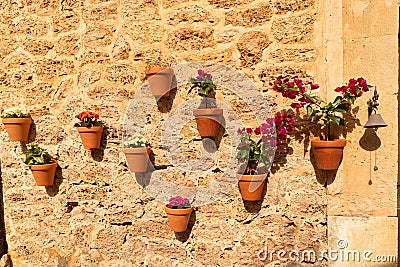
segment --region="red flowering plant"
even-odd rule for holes
[[[253,130],[252,128],[246,128],[238,129],[238,133],[240,136],[240,145],[239,143],[236,157],[240,163],[247,163],[246,167],[243,174],[248,175],[257,173],[257,168],[259,163],[267,164],[271,163],[270,160],[271,153],[274,149],[276,145],[287,141],[287,134],[294,131],[294,118],[285,113],[278,112],[274,118],[268,118],[265,123],[263,123]]]
[[[99,120],[99,114],[92,112],[88,111],[84,111],[75,116],[75,118],[79,119],[80,121],[74,124],[76,125],[73,126],[78,127],[87,127],[102,126],[105,124]]]
[[[325,132],[324,140],[332,140],[331,132],[331,122],[340,125],[344,125],[344,120],[343,115],[347,113],[352,105],[354,104],[356,99],[362,96],[364,92],[367,92],[372,86],[368,85],[365,79],[361,77],[357,79],[351,78],[347,85],[335,88],[335,92],[341,93],[334,100],[333,102],[327,102],[315,95],[311,95],[311,91],[319,88],[318,84],[310,84],[310,90],[307,90],[301,79],[294,78],[293,80],[279,76],[274,83],[271,83],[273,90],[277,91],[284,97],[294,100],[295,102],[291,104],[291,107],[298,110],[302,108],[306,108],[306,118],[318,123],[322,123],[322,127]]]
[[[168,208],[175,209],[181,209],[190,208],[190,202],[188,198],[184,198],[180,196],[176,196],[169,199],[169,203],[167,205]]]

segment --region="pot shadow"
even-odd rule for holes
[[[135,173],[135,178],[137,183],[144,189],[150,184],[151,177],[152,175],[152,170],[151,172],[139,173]]]
[[[279,171],[281,167],[285,167],[284,166],[287,162],[287,156],[293,154],[293,148],[288,145],[288,143],[282,143],[278,145],[277,145],[276,149],[275,154],[271,168],[271,173],[275,174],[275,173]]]
[[[57,164],[56,172],[53,185],[49,186],[45,186],[46,191],[49,196],[52,197],[56,196],[58,194],[60,185],[63,181],[62,168],[58,165]]]
[[[27,149],[27,145],[30,143],[34,142],[36,138],[37,132],[37,128],[35,123],[33,119],[34,118],[30,118],[32,119],[32,123],[31,123],[29,132],[28,141],[21,141],[20,144],[21,149],[23,153],[26,153]]]
[[[371,128],[366,128],[362,137],[360,138],[359,143],[360,147],[367,151],[374,151],[378,149],[381,145],[381,141],[380,139],[377,135],[375,130]]]
[[[0,213],[0,257],[8,253],[8,247],[6,235],[5,217],[4,214],[4,201],[3,178],[1,168],[1,163],[0,165]],[[11,261],[11,266],[13,266]]]
[[[196,209],[194,208],[190,216],[187,228],[185,232],[176,232],[174,233],[177,240],[178,240],[183,243],[187,241],[189,238],[196,221]]]
[[[170,89],[170,95],[168,96],[156,97],[157,106],[159,111],[162,113],[167,113],[171,111],[173,104],[175,98],[177,93],[177,82],[176,77],[177,76],[173,75],[172,81]]]
[[[336,177],[337,172],[337,168],[336,170],[321,170],[317,167],[315,158],[314,154],[311,149],[310,156],[310,160],[312,164],[316,175],[316,179],[318,183],[322,185],[326,188],[326,187],[334,182]],[[342,161],[342,159],[341,158],[339,165],[339,167]]]
[[[202,138],[202,144],[205,150],[210,153],[215,153],[219,148],[224,135],[226,134],[225,125],[225,119],[223,118],[220,124],[218,135],[214,138]]]
[[[109,133],[108,128],[107,126],[103,126],[103,130],[101,139],[100,148],[91,148],[90,151],[91,156],[93,159],[94,160],[100,162],[103,160],[104,156],[104,151],[107,146],[107,138]]]

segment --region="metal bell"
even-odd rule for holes
[[[383,120],[380,114],[371,114],[367,122],[364,126],[364,128],[374,128],[376,129],[382,127],[386,127],[387,125]]]

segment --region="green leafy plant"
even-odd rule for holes
[[[190,208],[190,202],[188,198],[184,198],[180,196],[176,196],[169,199],[169,203],[167,205],[168,208],[175,209],[181,209]]]
[[[28,112],[23,108],[16,107],[9,109],[5,109],[3,114],[1,116],[2,119],[11,118],[30,118],[30,116]]]
[[[324,140],[332,140],[331,131],[331,124],[334,123],[340,125],[344,125],[344,120],[343,115],[347,113],[357,98],[361,97],[363,93],[368,91],[372,86],[368,85],[365,79],[361,77],[357,79],[351,78],[347,85],[342,86],[335,89],[340,95],[336,96],[333,102],[327,102],[318,96],[311,94],[311,91],[319,88],[319,84],[310,84],[310,92],[308,92],[303,84],[302,80],[296,78],[292,80],[279,76],[274,83],[271,83],[274,90],[280,93],[285,97],[297,101],[290,106],[297,109],[306,108],[306,118],[321,124],[322,128],[325,133]]]
[[[142,135],[138,134],[136,134],[132,136],[129,136],[126,142],[124,142],[124,147],[129,148],[140,148],[145,147],[147,143],[147,139]]]
[[[216,89],[216,85],[213,83],[211,74],[207,73],[203,70],[199,69],[201,70],[198,70],[198,76],[195,78],[191,78],[190,81],[192,84],[191,88],[189,90],[189,94],[193,89],[197,89],[198,95],[202,97],[208,97],[211,93],[213,91]]]
[[[46,149],[41,147],[35,143],[30,143],[27,151],[26,152],[26,157],[24,161],[24,162],[27,166],[38,165],[48,164],[51,163],[52,159],[51,155],[48,153]]]
[[[73,126],[78,127],[85,127],[102,126],[105,124],[99,120],[99,114],[92,112],[88,111],[84,111],[74,117],[80,120],[80,121]]]

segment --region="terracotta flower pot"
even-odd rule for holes
[[[177,232],[184,232],[186,231],[190,216],[191,213],[193,208],[177,209],[172,209],[165,206],[165,210],[167,214],[169,222],[170,228],[172,231]]]
[[[239,182],[239,186],[240,190],[243,200],[250,201],[256,201],[261,200],[262,196],[263,189],[266,181],[267,174],[250,175],[236,174],[237,179],[238,178]]]
[[[80,135],[84,148],[100,148],[100,144],[103,130],[103,127],[99,126],[95,126],[93,127],[76,127]]]
[[[222,122],[223,116],[223,109],[219,108],[206,108],[204,109],[197,109],[193,110],[193,114],[195,117],[199,133],[201,137],[208,137],[213,138],[217,136],[219,132],[220,128],[220,123]]]
[[[146,172],[148,166],[149,158],[149,157],[151,150],[149,147],[145,147],[141,148],[123,148],[123,151],[125,154],[126,159],[128,167],[129,168],[131,172]]]
[[[149,85],[152,92],[153,96],[158,97],[164,97],[162,96],[168,97],[170,94],[170,85],[171,87],[172,78],[174,74],[172,68],[154,67],[149,69],[145,72],[147,80],[149,81]]]
[[[32,118],[4,118],[6,119],[2,119],[2,121],[9,135],[11,141],[22,141],[27,142],[29,136],[30,126],[32,122]]]
[[[320,140],[320,138],[316,138],[311,141],[311,145],[316,162],[317,168],[323,170],[334,170],[338,169],[339,165],[340,165],[343,154],[343,150],[346,144],[346,139],[336,139],[329,141]]]
[[[32,174],[35,179],[37,185],[40,186],[46,186],[53,185],[57,166],[57,162],[53,161],[52,163],[48,164],[38,165],[34,165],[30,166],[30,168],[32,172]]]

